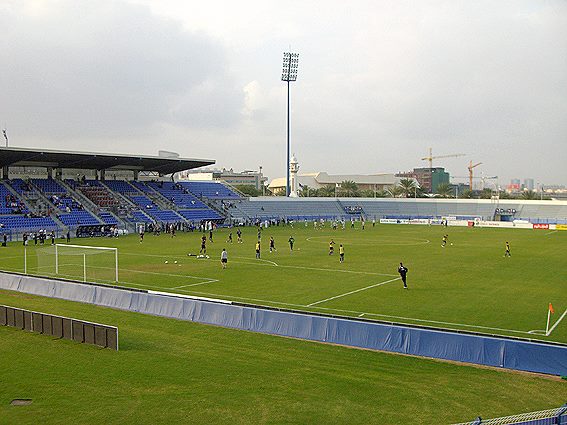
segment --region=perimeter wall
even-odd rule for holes
[[[414,327],[319,316],[302,313],[284,312],[232,304],[228,302],[198,299],[149,291],[136,291],[7,273],[1,272],[0,277],[0,289],[10,290],[92,304],[136,312],[256,332],[349,346],[491,366],[495,367],[557,375],[567,375],[567,346],[503,338],[483,336]]]

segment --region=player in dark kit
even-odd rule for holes
[[[238,243],[242,243],[242,233],[240,229],[241,228],[237,229],[237,241]]]
[[[400,262],[400,266],[398,268],[398,272],[400,275],[403,283],[403,287],[404,289],[408,289],[408,287],[406,281],[406,277],[408,270],[403,264],[403,263]]]
[[[293,236],[290,236],[289,240],[288,240],[290,248],[290,251],[293,251],[294,240]]]
[[[275,246],[275,242],[273,237],[270,237],[269,246],[269,252],[272,253],[274,251],[276,251]]]
[[[206,254],[206,243],[207,239],[205,235],[204,234],[201,238],[201,245],[200,254]]]
[[[448,236],[446,233],[443,237],[442,241],[442,245],[440,246],[445,247],[447,243]]]
[[[334,240],[331,240],[329,243],[329,255],[333,255],[334,253],[334,244],[335,244]]]
[[[511,257],[510,249],[510,245],[508,241],[506,241],[505,246],[505,252],[504,257]]]

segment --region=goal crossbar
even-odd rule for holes
[[[66,247],[77,248],[86,249],[101,250],[118,251],[118,248],[108,247],[89,246],[85,245],[62,244],[55,244],[56,250],[58,246],[59,247]]]
[[[55,244],[55,273],[59,275],[59,248],[73,248],[90,250],[97,251],[110,251],[114,252],[115,262],[115,280],[117,283],[119,278],[118,273],[118,248],[108,247],[102,247],[82,245],[64,244]],[[83,252],[83,280],[86,281],[86,256]]]

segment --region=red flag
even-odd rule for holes
[[[550,312],[551,313],[553,314],[554,313],[554,309],[551,302],[550,304],[549,302],[549,306],[548,308]]]

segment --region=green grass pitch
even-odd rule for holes
[[[396,225],[380,225],[333,230],[329,227],[316,230],[301,223],[293,228],[280,226],[262,230],[261,259],[255,259],[256,228],[243,228],[243,244],[237,243],[235,228],[214,231],[213,242],[207,242],[208,259],[199,259],[186,254],[199,254],[201,233],[179,233],[175,236],[146,234],[142,244],[137,235],[116,238],[73,239],[72,244],[115,247],[119,248],[119,283],[125,286],[232,300],[246,303],[389,321],[521,337],[544,339],[567,343],[567,318],[559,323],[548,337],[542,334],[546,326],[548,304],[552,303],[556,312],[551,317],[550,327],[558,321],[567,308],[567,232]],[[85,255],[87,266],[87,280],[108,282],[113,279],[113,254]],[[28,273],[50,274],[55,272],[52,248],[29,245],[28,250]],[[0,258],[0,269],[23,271],[23,246],[15,242],[5,250]],[[83,279],[83,255],[60,257],[60,276]],[[396,269],[401,260],[408,268],[408,291],[404,291]],[[227,248],[229,259],[227,270],[221,269],[220,256],[221,248]],[[345,263],[339,263],[339,243],[345,246]],[[510,241],[512,257],[504,258],[505,241]],[[274,237],[277,251],[270,253],[268,248],[270,236]],[[440,247],[443,233],[449,234],[447,247]],[[290,251],[288,240],[291,235],[295,238],[294,252]],[[330,256],[328,247],[331,240],[335,242],[334,254]],[[229,232],[233,232],[233,244],[227,242]]]
[[[478,416],[493,417],[560,406],[567,397],[566,381],[550,378],[275,337],[144,315],[0,290],[0,303],[119,326],[121,351],[114,352],[8,328],[0,328],[0,356],[3,364],[0,389],[0,423],[298,423],[455,423]],[[176,237],[146,235],[143,244],[136,235],[114,239],[74,239],[71,243],[119,248],[120,285],[235,300],[249,303],[375,319],[567,342],[567,320],[559,322],[549,337],[528,332],[545,328],[548,302],[553,302],[552,326],[567,308],[565,247],[567,232],[381,225],[341,230],[315,230],[302,224],[294,227],[273,227],[262,231],[262,259],[255,260],[256,228],[243,228],[243,243],[238,245],[234,228],[232,244],[226,242],[230,229],[217,230],[207,248],[210,260],[186,256],[199,251],[200,233],[178,233]],[[86,255],[88,280],[111,280],[112,259],[103,255]],[[52,273],[48,247],[28,246],[28,272]],[[23,248],[20,241],[0,250],[0,269],[23,271]],[[61,257],[61,272],[80,281],[83,272],[82,255]],[[404,291],[395,271],[400,260],[407,264],[409,291]],[[13,398],[33,398],[33,405],[17,407],[8,405]],[[228,269],[221,269],[220,252],[224,246],[229,254]],[[511,242],[512,258],[503,258],[505,240]],[[339,264],[338,244],[345,245],[345,263]],[[268,237],[275,237],[277,252],[269,254]],[[336,254],[328,256],[328,243],[333,238]],[[449,233],[448,247],[440,247],[443,233]],[[296,242],[291,254],[287,241],[292,234]]]

